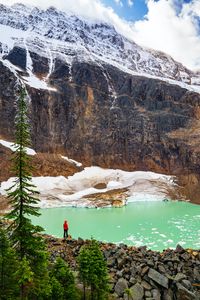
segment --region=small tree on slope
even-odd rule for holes
[[[62,300],[60,299],[67,300],[75,300],[79,299],[78,295],[76,290],[74,277],[73,274],[68,265],[63,259],[59,257],[54,264],[50,274],[52,286],[52,300]]]
[[[80,280],[83,284],[83,300],[86,300],[86,287],[90,285],[90,253],[89,249],[85,246],[83,246],[80,251],[78,258],[79,270],[79,274]]]
[[[79,256],[78,260],[79,262],[79,272],[80,278],[84,285],[84,288],[86,285],[91,287],[91,300],[104,300],[108,298],[108,292],[109,288],[108,283],[108,273],[106,263],[101,250],[99,246],[98,242],[92,239],[90,242],[90,244],[82,247]]]

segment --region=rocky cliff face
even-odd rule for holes
[[[72,65],[70,75],[68,65],[61,61],[57,61],[55,70],[50,77],[50,84],[57,90],[53,91],[36,89],[26,86],[31,100],[30,105],[31,112],[33,145],[37,151],[66,153],[70,156],[90,164],[97,164],[112,167],[120,167],[128,169],[150,169],[170,173],[177,174],[185,168],[197,173],[199,166],[198,157],[193,151],[193,144],[198,138],[197,132],[186,137],[186,133],[193,128],[192,121],[194,126],[198,126],[198,113],[200,102],[200,96],[183,88],[157,80],[126,74],[111,66],[107,65],[103,68],[93,64],[77,62]],[[6,88],[1,90],[1,135],[7,137],[12,136],[14,119],[14,104],[15,96],[13,86],[15,81],[12,73],[5,67],[1,66],[2,71],[0,77]]]
[[[25,46],[23,38],[9,48],[2,47],[2,56],[0,62],[0,137],[11,140],[13,133],[15,110],[14,102],[16,98],[17,83],[21,80],[26,84],[29,97],[30,116],[32,124],[32,133],[33,147],[38,151],[63,153],[88,165],[94,165],[131,170],[149,170],[171,174],[189,176],[191,184],[193,185],[192,193],[198,185],[200,170],[200,152],[199,148],[200,122],[200,94],[192,91],[190,87],[184,88],[175,83],[171,84],[165,80],[141,75],[123,71],[110,62],[82,58],[78,54],[71,53],[72,58],[70,61],[60,53],[49,57],[44,53],[44,45],[37,44],[43,51],[37,52],[35,43],[31,48],[28,42]],[[5,25],[17,28],[15,21]],[[182,181],[186,186],[188,182],[184,176]]]

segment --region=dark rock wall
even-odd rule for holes
[[[15,91],[16,89],[16,78],[12,72],[0,62],[0,138],[4,137],[8,139],[12,139],[13,136],[14,126],[15,110],[14,101],[16,97]]]
[[[23,48],[18,47],[14,47],[5,58],[11,62],[13,64],[18,67],[22,68],[24,71],[26,68],[26,58],[27,60],[26,50]]]
[[[200,95],[194,93],[175,85],[171,85],[165,82],[148,78],[126,74],[111,66],[100,66],[90,63],[75,61],[71,68],[65,63],[58,59],[54,63],[54,70],[48,81],[58,91],[38,90],[26,86],[31,99],[30,107],[31,113],[33,146],[37,151],[46,152],[59,152],[81,161],[88,165],[98,165],[107,167],[120,168],[128,170],[149,170],[171,174],[194,173],[200,173],[200,154],[196,147],[194,156],[194,150],[191,146],[191,137],[186,138],[184,131],[188,132],[198,120],[197,112],[200,104]],[[14,108],[14,93],[13,88],[15,81],[14,75],[0,63],[0,135],[5,138],[10,138],[13,132]],[[32,53],[31,55],[34,60],[34,71],[40,75],[48,72],[47,60],[43,60],[43,65]],[[194,139],[199,139],[197,134]]]

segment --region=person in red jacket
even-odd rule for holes
[[[68,223],[65,219],[63,226],[64,232],[64,238],[68,238]]]

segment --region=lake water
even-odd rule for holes
[[[99,209],[77,208],[69,207],[57,208],[41,209],[41,216],[38,218],[33,218],[33,223],[43,226],[46,233],[54,235],[58,237],[62,237],[63,231],[63,222],[66,218],[69,223],[69,234],[74,238],[82,237],[84,239],[93,237],[98,240],[117,243],[123,243],[137,246],[144,245],[153,250],[162,250],[168,248],[175,248],[178,243],[187,248],[200,249],[200,206],[184,202],[149,202],[140,202],[130,203],[126,206],[121,208],[103,208]]]

